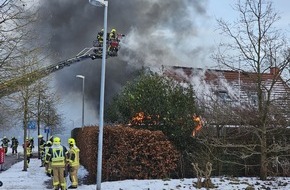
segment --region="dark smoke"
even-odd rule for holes
[[[194,56],[202,51],[201,47],[196,47],[189,41],[198,36],[198,30],[195,25],[195,20],[199,17],[205,15],[205,1],[185,0],[109,0],[108,15],[108,31],[115,27],[118,33],[126,34],[118,58],[108,58],[106,70],[106,83],[105,98],[107,103],[120,89],[126,82],[134,77],[134,72],[144,66],[181,65],[194,59]],[[51,0],[43,1],[41,0],[40,11],[41,22],[35,28],[41,32],[43,41],[45,41],[48,47],[47,51],[51,56],[50,60],[52,64],[57,62],[74,56],[85,47],[90,47],[97,34],[97,32],[103,28],[104,9],[100,7],[95,7],[89,4],[88,0]],[[80,92],[81,88],[81,81],[75,77],[78,73],[86,77],[86,86],[85,91],[87,104],[90,104],[96,110],[99,106],[99,99],[101,60],[89,60],[74,64],[70,67],[57,72],[56,77],[57,84],[64,97],[71,93]]]

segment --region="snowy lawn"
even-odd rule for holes
[[[44,168],[40,167],[40,160],[36,159],[31,159],[30,165],[27,172],[22,171],[23,167],[23,161],[19,162],[14,165],[9,169],[0,173],[0,180],[4,183],[0,190],[20,190],[33,189],[37,190],[48,189],[52,189],[51,182],[51,178],[46,176],[44,172]],[[111,182],[103,182],[101,188],[103,190],[192,190],[196,189],[193,185],[196,181],[196,179],[172,179],[170,180],[127,180]],[[239,178],[217,177],[213,177],[212,181],[216,186],[215,190],[240,190],[244,189],[250,185],[252,185],[256,190],[269,189],[274,190],[272,189],[289,190],[290,188],[290,178],[277,178],[267,181],[261,181],[254,178]],[[78,189],[85,190],[95,190],[97,185],[85,185],[81,184]],[[87,172],[82,166],[79,172],[79,178],[84,178]],[[68,186],[70,183],[68,179]]]

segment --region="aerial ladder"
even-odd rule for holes
[[[32,84],[36,81],[42,78],[47,76],[52,73],[78,62],[89,59],[102,59],[102,53],[103,49],[102,44],[98,40],[94,40],[96,41],[93,41],[93,47],[85,48],[76,55],[76,56],[57,63],[29,73],[23,75],[0,83],[0,98],[1,98],[8,95],[18,91],[19,86],[26,85],[30,85]],[[117,34],[117,38],[107,40],[107,43],[106,58],[110,57],[114,57],[118,55],[118,51],[120,47],[120,43],[121,39],[126,35],[121,34]]]
[[[47,76],[52,73],[62,69],[71,65],[75,63],[90,59],[94,60],[95,59],[102,59],[102,55],[98,52],[102,51],[102,47],[91,47],[89,48],[85,48],[76,55],[76,56],[57,63],[40,69],[23,75],[0,83],[0,98],[11,94],[18,91],[19,86],[24,85],[30,85],[34,83],[36,81]]]

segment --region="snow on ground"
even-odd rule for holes
[[[0,180],[4,183],[0,190],[23,190],[30,189],[37,190],[48,189],[52,189],[50,177],[46,176],[44,172],[44,168],[40,166],[40,160],[36,158],[31,160],[28,171],[22,171],[23,167],[23,161],[17,163],[7,170],[0,173]],[[173,179],[171,180],[127,180],[111,182],[103,182],[101,186],[101,190],[192,190],[196,189],[193,185],[196,181],[196,179]],[[252,185],[256,190],[261,189],[259,190],[266,189],[268,186],[271,190],[274,189],[285,190],[290,189],[290,178],[277,178],[274,180],[264,182],[260,181],[255,178],[236,178],[219,177],[215,178],[212,178],[212,182],[218,187],[214,188],[217,190],[240,190],[244,189],[250,185]],[[94,185],[80,185],[77,189],[86,190],[95,190],[97,185],[93,184]],[[83,178],[88,172],[82,166],[79,171],[79,178]],[[70,183],[68,179],[68,186]]]
[[[22,171],[23,167],[23,160],[15,164],[10,168],[0,173],[0,180],[3,184],[0,190],[25,190],[30,189],[37,190],[52,189],[52,179],[44,174],[44,167],[40,167],[40,160],[36,158],[31,159],[29,166],[28,171]],[[101,190],[195,190],[195,184],[197,180],[195,177],[191,179],[178,179],[156,180],[126,180],[110,182],[103,182],[101,185]],[[267,189],[276,190],[290,190],[290,177],[286,178],[274,178],[268,181],[261,181],[256,178],[247,178],[243,177],[239,178],[221,177],[212,177],[211,179],[213,183],[216,187],[214,190],[242,190],[247,188],[248,186],[252,185],[255,190],[269,190]],[[80,183],[78,189],[83,190],[96,190],[96,184],[90,185],[85,185]],[[83,179],[88,173],[86,169],[82,166],[81,166],[78,173],[79,179]],[[19,147],[20,154],[23,154],[23,149]],[[71,183],[67,177],[67,187]],[[36,148],[33,150],[37,150],[37,146]],[[8,156],[14,156],[9,154]],[[205,188],[200,189],[205,190]]]

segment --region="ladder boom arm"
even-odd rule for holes
[[[22,85],[30,85],[32,84],[36,81],[47,76],[52,73],[62,69],[75,63],[90,59],[94,60],[95,59],[100,59],[103,57],[102,56],[95,53],[96,51],[102,47],[96,48],[98,47],[93,47],[91,48],[85,48],[74,57],[61,61],[57,63],[26,74],[22,75],[22,76],[11,79],[2,83],[0,83],[0,98],[1,98],[8,95],[18,91],[18,87]]]

